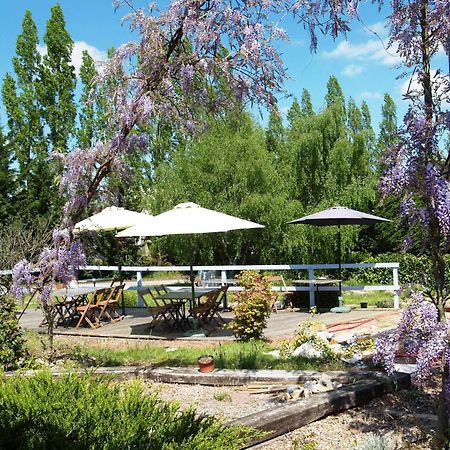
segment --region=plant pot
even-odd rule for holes
[[[214,360],[213,356],[207,355],[198,358],[197,363],[198,363],[199,371],[205,373],[212,372],[214,369]]]
[[[368,303],[366,302],[362,302],[361,301],[360,306],[362,309],[367,309],[368,307]]]

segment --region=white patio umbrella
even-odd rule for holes
[[[75,224],[74,229],[75,233],[86,231],[112,231],[117,230],[117,231],[137,225],[143,220],[145,220],[152,216],[146,214],[133,211],[118,207],[113,206],[103,209],[102,211]]]
[[[94,231],[98,232],[109,231],[117,231],[137,225],[145,221],[150,220],[151,216],[149,214],[136,212],[119,207],[112,206],[104,209],[100,212],[93,215],[75,224],[74,229],[74,233],[77,234],[87,231]],[[119,277],[122,282],[122,276],[121,263],[119,260],[118,265]],[[125,311],[123,297],[122,298],[122,312],[125,316]],[[116,240],[117,248],[117,253],[119,253],[118,244]]]
[[[115,236],[119,237],[148,236],[185,235],[212,233],[243,229],[263,228],[265,226],[222,213],[204,208],[194,203],[189,202],[179,204],[172,209],[145,221],[137,225],[122,231]],[[194,301],[194,282],[193,267],[192,240],[189,238],[190,250],[190,276],[192,291],[192,301]]]

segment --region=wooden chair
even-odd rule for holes
[[[98,318],[100,311],[100,303],[105,301],[108,294],[109,294],[110,288],[106,288],[97,290],[87,304],[83,305],[78,305],[76,308],[76,313],[81,315],[76,326],[78,328],[85,322],[92,328],[97,328],[101,326],[101,324]]]
[[[124,284],[115,286],[108,289],[109,292],[106,294],[104,299],[98,302],[99,312],[97,319],[101,321],[104,316],[111,322],[116,322],[122,320],[123,317],[117,313],[116,308],[122,298],[123,290],[125,286]]]
[[[286,303],[290,304],[291,302],[290,298],[292,293],[288,291],[284,279],[283,275],[270,275],[266,277],[268,282],[273,283],[281,283],[281,290],[276,292],[272,293],[271,309],[273,312],[278,313],[276,302],[280,300],[280,298],[284,298]]]
[[[157,325],[162,324],[170,325],[170,322],[173,318],[176,322],[176,306],[169,301],[167,302],[161,299],[154,298],[157,296],[167,292],[164,286],[155,286],[154,288],[141,291],[141,296],[149,314],[152,318],[152,322],[150,324],[150,328],[155,328]],[[148,296],[152,301],[152,303],[147,300]]]
[[[224,296],[228,290],[228,286],[222,286],[220,289],[213,291],[207,295],[206,302],[194,308],[190,309],[189,313],[191,317],[195,318],[202,327],[203,328],[210,332],[216,330],[218,326],[226,324],[219,312],[219,308],[222,302]],[[217,325],[214,325],[213,321],[217,322]]]

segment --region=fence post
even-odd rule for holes
[[[227,271],[225,270],[221,270],[221,285],[223,286],[227,284]],[[222,307],[225,311],[228,307],[227,300],[227,295],[225,292],[225,295],[223,297],[223,302]]]
[[[137,277],[137,292],[138,306],[143,306],[143,300],[141,295],[140,290],[142,287],[142,273],[143,272],[139,271],[136,273]]]
[[[398,274],[398,269],[399,268],[395,267],[393,269],[393,275],[394,295],[394,307],[395,309],[399,309],[399,296],[398,291],[397,289],[399,285]]]
[[[315,290],[314,281],[315,273],[314,269],[308,269],[309,285],[309,307],[311,308],[315,306]]]

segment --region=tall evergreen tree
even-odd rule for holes
[[[380,131],[378,139],[378,143],[380,151],[395,144],[398,140],[397,113],[396,106],[393,100],[389,94],[385,93],[382,108],[382,119],[380,125]]]
[[[293,102],[287,113],[288,123],[289,127],[292,128],[292,127],[295,122],[301,115],[301,110],[300,105],[296,97],[295,96]]]
[[[301,110],[302,114],[306,117],[308,117],[314,114],[314,110],[312,102],[310,93],[307,89],[303,89],[302,93],[301,102]]]
[[[341,108],[342,115],[344,119],[346,117],[345,98],[341,87],[336,77],[331,75],[327,83],[327,93],[325,97],[326,105],[328,109],[336,104],[340,110]]]
[[[13,157],[17,164],[17,180],[14,200],[16,213],[31,216],[38,214],[48,214],[51,209],[53,193],[51,182],[53,178],[47,161],[48,155],[41,114],[42,110],[37,93],[40,82],[41,59],[37,49],[38,41],[38,33],[30,11],[26,11],[22,24],[22,33],[18,36],[16,44],[16,55],[12,60],[15,74],[15,78],[10,74],[6,74],[2,88],[2,95],[7,117],[8,131],[8,139],[10,143]]]
[[[80,107],[79,120],[80,126],[77,132],[77,143],[80,148],[88,148],[94,144],[95,122],[95,107],[93,94],[95,90],[95,77],[97,74],[94,61],[87,51],[83,51],[82,58],[82,63],[79,74],[82,85],[82,90],[80,100]]]
[[[76,114],[76,106],[74,100],[74,92],[76,85],[75,70],[71,63],[71,56],[73,48],[73,41],[67,30],[61,5],[57,4],[51,8],[51,16],[46,25],[46,32],[43,39],[47,47],[47,53],[44,57],[41,72],[41,82],[40,95],[43,108],[43,114],[49,129],[49,140],[52,150],[67,151],[70,137],[74,134],[74,129]]]
[[[80,68],[80,78],[82,85],[82,90],[80,98],[79,117],[80,128],[77,131],[77,143],[80,148],[87,148],[93,146],[99,140],[103,140],[108,135],[107,116],[107,99],[102,90],[98,85],[96,79],[98,72],[95,66],[95,62],[86,50],[82,53],[82,64]]]
[[[11,147],[7,141],[2,129],[0,127],[0,227],[5,224],[12,211],[12,201],[14,193],[14,174],[11,165]]]
[[[285,132],[281,115],[278,107],[274,106],[271,110],[269,115],[269,119],[268,126],[266,130],[266,142],[267,148],[271,153],[275,155],[276,160],[279,160],[283,152],[283,148],[285,139]]]
[[[361,132],[363,125],[363,117],[361,111],[356,104],[355,100],[351,97],[348,103],[348,117],[347,117],[349,129],[353,134]]]

